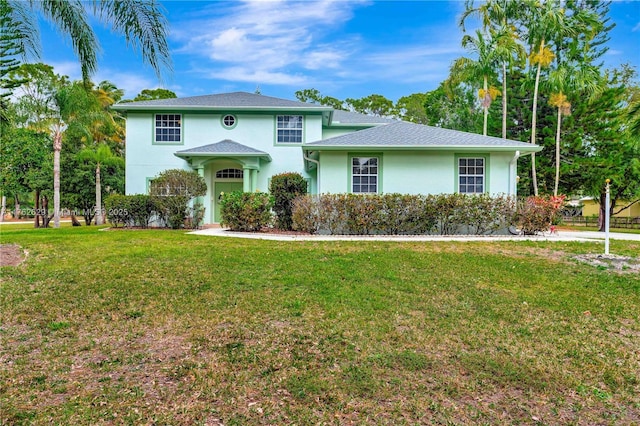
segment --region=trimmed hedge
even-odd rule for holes
[[[196,229],[202,224],[204,215],[204,207],[199,203],[195,203],[193,207],[181,207],[189,201],[182,199],[175,200],[173,196],[152,196],[144,194],[128,195],[112,194],[104,202],[108,222],[115,227],[137,227],[146,228],[151,226],[160,227],[171,227],[176,228],[183,227],[191,229]],[[177,213],[171,216],[171,206],[175,206]]]
[[[272,217],[271,210],[273,206],[273,200],[268,193],[235,191],[230,193],[223,193],[221,200],[221,225],[229,227],[233,231],[258,231],[267,226],[271,225]]]
[[[507,230],[515,221],[515,198],[506,196],[491,197],[485,194],[479,195],[450,194],[430,195],[385,194],[379,195],[332,194],[325,194],[318,196],[300,196],[293,202],[293,228],[298,231],[314,233],[362,235],[389,234],[394,235],[417,235],[438,233],[442,235],[465,234],[485,235]]]

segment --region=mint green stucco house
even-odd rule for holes
[[[299,172],[308,180],[310,193],[404,193],[408,194],[467,193],[516,194],[516,163],[519,157],[542,149],[536,145],[336,110],[330,107],[241,92],[120,104],[113,107],[126,113],[126,190],[128,194],[147,193],[149,180],[166,169],[179,168],[197,171],[207,182],[208,192],[204,200],[206,210],[205,223],[217,223],[220,217],[219,193],[236,190],[253,191],[267,191],[271,176],[284,172]]]

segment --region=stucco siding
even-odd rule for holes
[[[320,191],[324,193],[332,193],[349,192],[350,172],[349,157],[354,156],[379,156],[381,165],[379,174],[380,184],[379,192],[389,193],[420,194],[430,194],[451,193],[459,191],[456,179],[456,152],[426,152],[422,151],[384,152],[377,153],[373,152],[362,153],[334,152],[320,152],[321,167],[320,172]],[[493,195],[510,193],[509,188],[509,172],[511,168],[510,162],[514,155],[508,154],[486,154],[488,169],[486,173],[487,192]]]

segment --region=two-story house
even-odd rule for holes
[[[151,179],[164,170],[178,168],[197,171],[207,181],[208,191],[203,203],[206,208],[205,223],[215,223],[220,221],[219,197],[221,193],[237,190],[252,191],[268,191],[270,176],[284,172],[299,172],[308,180],[310,193],[403,193],[407,194],[466,193],[516,194],[516,164],[519,157],[541,150],[537,145],[337,110],[330,107],[241,92],[118,104],[114,108],[126,112],[126,194],[146,193]]]

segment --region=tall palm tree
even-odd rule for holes
[[[507,66],[513,64],[514,60],[521,61],[525,58],[524,48],[520,42],[518,35],[512,23],[519,15],[520,9],[519,1],[514,0],[488,0],[475,8],[473,0],[467,0],[465,11],[462,15],[459,22],[460,27],[465,31],[465,22],[469,17],[476,16],[481,20],[482,26],[485,32],[491,33],[492,37],[496,42],[494,47],[498,50],[497,54],[502,62],[502,137],[506,139],[507,109],[508,105],[507,90]]]
[[[467,49],[478,58],[474,60],[466,57],[458,58],[453,64],[450,71],[452,83],[456,85],[461,82],[476,81],[481,80],[483,85],[479,93],[484,112],[483,125],[483,135],[487,135],[488,110],[492,101],[499,92],[494,88],[489,86],[489,80],[495,73],[495,66],[498,58],[492,38],[487,39],[483,33],[478,30],[475,37],[469,35],[465,35],[462,40],[462,46]]]
[[[21,39],[26,51],[33,53],[35,57],[39,57],[40,48],[39,33],[36,28],[39,15],[52,24],[65,38],[69,39],[80,63],[84,81],[88,82],[90,77],[97,69],[97,58],[100,48],[96,35],[89,23],[89,15],[93,16],[103,23],[111,26],[113,32],[123,35],[128,45],[141,53],[143,61],[152,67],[160,79],[164,68],[171,70],[169,49],[166,39],[168,23],[163,13],[163,9],[159,3],[154,0],[124,1],[43,0],[36,1],[10,0],[0,0],[8,6],[8,15],[16,27],[23,29]]]
[[[554,196],[558,196],[558,191],[560,174],[561,152],[561,131],[562,117],[570,115],[571,111],[571,104],[568,99],[568,94],[574,95],[581,94],[587,95],[591,98],[599,92],[601,87],[600,82],[600,76],[596,68],[592,66],[585,65],[577,67],[570,64],[564,64],[551,72],[549,76],[549,84],[552,92],[549,100],[549,104],[557,109],[557,120],[555,146],[555,171]]]
[[[529,57],[531,66],[536,68],[533,99],[532,112],[531,137],[530,142],[536,144],[537,109],[537,105],[541,71],[543,67],[549,66],[552,62],[555,55],[547,45],[548,40],[558,34],[565,36],[573,32],[567,23],[564,9],[562,8],[559,0],[548,0],[541,4],[538,0],[528,0],[522,4],[528,16],[528,41],[530,45],[530,52]],[[534,195],[538,195],[538,189],[535,157],[535,153],[532,153],[532,176]]]
[[[507,67],[517,63],[523,62],[526,57],[525,50],[521,43],[519,43],[517,34],[512,26],[508,25],[505,21],[494,33],[493,37],[496,41],[496,54],[500,60],[502,69],[502,138],[507,138],[507,109],[508,105],[507,98]]]
[[[101,173],[101,166],[123,166],[124,162],[122,158],[113,154],[108,145],[104,144],[100,144],[96,149],[87,148],[81,151],[78,155],[81,160],[88,161],[95,164],[96,168],[95,175],[96,200],[95,204],[96,212],[95,217],[96,225],[104,224],[104,218],[102,206]]]

